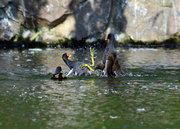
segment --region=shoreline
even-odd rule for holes
[[[65,40],[60,40],[56,42],[50,42],[52,43],[44,42],[40,42],[27,40],[23,39],[24,40],[19,40],[15,42],[13,40],[11,41],[0,41],[0,49],[4,49],[19,48],[25,49],[28,48],[58,48],[56,47],[63,48],[79,48],[94,47],[103,48],[106,46],[106,42],[103,40],[99,40],[95,42],[91,42],[91,43],[84,41],[86,40],[81,40],[79,41],[74,39],[70,40],[69,39]],[[180,41],[176,39],[171,38],[163,41],[155,41],[145,42],[141,41],[127,40],[123,42],[117,42],[117,40],[115,45],[119,47],[130,48],[157,48],[161,47],[166,48],[179,48],[180,46]]]

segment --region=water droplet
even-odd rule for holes
[[[44,98],[42,96],[38,96],[39,100],[40,99]]]
[[[27,59],[26,62],[31,62],[32,60],[31,59]]]
[[[117,116],[110,116],[111,119],[115,119],[119,117]]]
[[[17,67],[20,67],[22,65],[18,64],[17,63]]]
[[[137,109],[137,111],[142,112],[146,111],[145,108],[141,108]]]
[[[19,60],[19,58],[15,58],[14,60]]]
[[[34,123],[37,119],[36,118],[32,118],[32,120]]]

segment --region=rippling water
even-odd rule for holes
[[[170,128],[168,129],[180,128],[180,107],[180,49],[165,49],[161,48],[155,49],[143,49],[131,48],[127,49],[121,48],[117,48],[119,61],[122,65],[124,69],[130,76],[117,78],[103,78],[95,76],[89,77],[72,77],[62,81],[55,81],[50,79],[51,76],[55,69],[58,65],[62,66],[64,72],[67,73],[69,70],[62,60],[61,57],[64,52],[67,52],[73,55],[72,60],[80,60],[88,63],[90,60],[90,56],[89,49],[78,49],[74,50],[70,49],[41,49],[36,49],[17,50],[15,49],[7,50],[0,50],[0,128],[43,128],[60,128],[67,129],[74,128],[81,129],[88,128],[95,129],[126,128],[130,129],[135,128]],[[95,62],[102,58],[103,50],[96,49],[95,56],[97,57]]]

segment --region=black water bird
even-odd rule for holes
[[[105,40],[109,40],[109,42],[105,49],[102,60],[100,63],[98,63],[96,67],[95,68],[95,69],[99,69],[103,70],[103,76],[111,77],[114,76],[121,76],[125,75],[125,73],[122,69],[117,59],[117,53],[115,52],[114,41],[115,43],[115,38],[113,34],[112,33],[108,34],[108,35]]]
[[[69,68],[70,70],[68,74],[65,76],[68,76],[72,74],[73,72],[75,76],[87,75],[91,75],[92,73],[92,71],[87,67],[82,67],[83,64],[86,64],[84,62],[74,61],[69,60],[68,57],[72,56],[67,53],[64,53],[62,56],[63,61],[64,61]]]
[[[114,45],[114,43],[115,39],[113,34],[112,33],[108,34],[108,35],[105,40],[109,40],[109,42],[105,49],[104,54],[103,52],[103,57],[100,63],[98,63],[96,67],[95,68],[95,69],[99,69],[103,70],[105,67],[106,61],[108,57],[108,56],[111,52],[115,51],[114,48],[115,50]]]
[[[108,57],[105,68],[104,67],[105,75],[105,76],[109,77],[113,77],[113,76],[117,77],[121,76],[125,76],[126,74],[122,69],[117,59],[117,55],[116,52],[111,52]]]
[[[52,79],[56,79],[63,80],[61,79],[66,79],[68,78],[64,75],[63,74],[61,66],[58,66],[55,71],[55,72],[51,78]]]

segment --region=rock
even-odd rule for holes
[[[20,27],[21,21],[22,23],[22,18],[19,13],[16,7],[12,4],[10,0],[6,0],[8,1],[2,1],[2,5],[0,6],[3,8],[0,8],[0,40],[4,41],[8,41],[12,39],[16,34],[18,34]]]
[[[48,27],[49,25],[52,29],[46,33],[42,33],[42,40],[45,41],[55,41],[55,40],[67,38],[68,39],[77,38],[75,39],[80,40],[83,38],[88,38],[89,36],[104,32],[108,23],[109,15],[111,8],[111,0],[109,0],[102,2],[102,0],[87,0],[65,1],[60,0],[55,1],[47,0],[43,2],[38,2],[35,0],[34,1],[38,6],[40,9],[33,8],[32,4],[28,1],[30,0],[24,0],[24,4],[20,4],[20,9],[23,13],[26,20],[24,25],[29,28],[40,27],[45,26],[43,27]],[[42,24],[42,22],[38,22],[38,19],[45,19],[42,21],[47,21],[46,23]],[[35,22],[34,23],[31,17],[36,17],[37,21]],[[35,16],[31,15],[35,13]],[[26,10],[25,12],[22,10]],[[27,6],[28,8],[25,7]],[[56,12],[61,12],[59,13]]]
[[[125,42],[131,40],[131,37],[125,33],[119,33],[121,34],[116,34],[114,35],[116,40],[116,41],[120,43],[120,42],[123,43],[127,43]]]
[[[76,26],[75,33],[75,38],[78,40],[80,40],[84,38],[88,38],[89,36],[104,32],[108,24],[109,19],[110,15],[112,0],[105,0],[107,1],[101,0],[80,0],[83,2],[78,2],[75,4],[72,2],[70,6],[71,10],[72,10],[75,17],[75,28]]]
[[[164,0],[160,1],[152,0],[139,1],[135,0],[128,0],[128,2],[124,11],[124,16],[126,17],[127,23],[125,32],[133,38],[133,40],[146,41],[151,41],[155,40],[160,41],[164,40],[168,38],[172,35],[176,33],[180,30],[180,12],[180,1],[178,0]]]
[[[13,0],[1,0],[0,3],[0,8],[4,8],[8,3],[12,1]]]
[[[146,42],[153,41],[162,41],[171,38],[172,36],[180,33],[180,0],[105,0],[107,1],[101,0],[0,0],[0,40],[11,40],[16,34],[27,39],[45,42],[55,42],[63,39],[71,39],[84,40],[88,42],[93,42],[103,38],[106,34],[111,32],[115,34],[118,42],[123,42],[128,39],[132,39],[136,41],[142,41]],[[28,34],[28,31],[33,32]],[[180,38],[177,35],[176,38]]]
[[[0,8],[0,19],[3,19],[6,15],[4,11],[4,9]]]
[[[18,29],[18,24],[17,23],[13,21],[8,19],[9,18],[3,18],[5,19],[1,19],[0,22],[0,40],[4,41],[8,41],[12,39],[12,36],[13,38],[16,34]]]
[[[40,27],[49,26],[53,27],[57,25],[63,21],[66,17],[66,15],[71,14],[71,10],[69,8],[69,4],[72,0],[35,0],[14,0],[13,3],[17,5],[18,5],[18,9],[23,13],[24,19],[25,20],[24,25],[29,28],[33,28]]]
[[[114,0],[111,9],[112,7],[111,11],[112,10],[110,14],[111,15],[109,21],[110,23],[106,31],[108,32],[106,33],[121,33],[126,31],[127,23],[128,22],[125,15],[124,14],[125,9],[126,9],[128,2],[127,0],[116,1]]]
[[[75,38],[75,36],[76,26],[75,28],[76,23],[75,19],[73,15],[69,15],[64,22],[63,22],[57,26],[52,29],[51,30],[50,32],[55,35],[56,35],[56,37],[68,38],[69,39]]]

